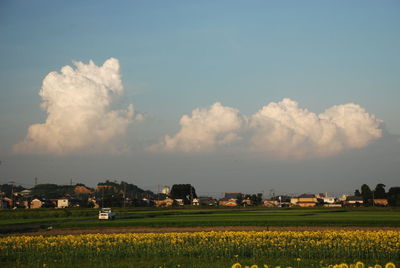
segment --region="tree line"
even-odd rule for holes
[[[385,187],[387,186],[384,184],[380,183],[376,185],[375,189],[371,190],[371,189],[367,184],[363,184],[360,188],[361,189],[356,189],[354,195],[357,196],[362,197],[365,204],[367,204],[372,205],[374,199],[387,199],[390,206],[400,206],[400,187],[391,187],[386,193]]]

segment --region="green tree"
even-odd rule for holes
[[[400,187],[391,187],[388,192],[387,195],[388,201],[390,206],[400,206]]]
[[[115,181],[105,180],[107,181],[98,183],[97,190],[95,194],[98,200],[100,200],[99,204],[105,207],[115,207],[133,205],[138,205],[142,203],[141,201],[143,197],[149,198],[155,195],[150,191],[146,191],[133,184],[122,181],[119,184],[116,179]]]
[[[46,198],[48,199],[55,198],[59,198],[68,195],[73,195],[74,193],[74,186],[68,185],[47,184],[39,184],[37,185],[30,190],[32,190],[31,194],[36,197]]]
[[[174,199],[183,199],[184,203],[186,204],[190,204],[192,199],[197,197],[195,189],[191,184],[174,184],[171,189],[170,196]]]
[[[357,196],[362,196],[360,191],[357,189],[356,188],[354,195]]]
[[[25,188],[19,185],[7,184],[4,184],[0,185],[0,193],[4,193],[5,196],[11,198],[12,198],[12,193],[21,192],[19,191],[25,190]]]
[[[374,191],[374,198],[377,199],[381,199],[386,198],[386,194],[385,189],[386,186],[383,184],[380,183],[376,185],[376,187]]]
[[[372,198],[372,192],[370,188],[367,184],[363,184],[361,187],[361,196],[363,197],[364,203],[369,203]]]

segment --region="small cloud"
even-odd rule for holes
[[[244,122],[244,118],[240,114],[238,110],[230,107],[224,106],[220,103],[217,102],[208,108],[197,109],[193,110],[191,116],[186,115],[182,116],[180,123],[181,127],[180,131],[173,136],[165,136],[162,142],[159,144],[154,145],[149,148],[151,150],[173,151],[190,152],[199,152],[212,151],[216,148],[231,143],[240,139],[240,138],[237,132],[241,129]]]
[[[31,125],[24,140],[13,146],[14,152],[19,153],[40,154],[45,153],[62,155],[74,153],[83,150],[90,153],[100,152],[119,153],[126,150],[126,146],[122,141],[126,135],[127,129],[134,118],[141,118],[141,115],[136,113],[132,104],[122,110],[112,110],[111,107],[117,98],[122,95],[124,88],[121,80],[119,60],[110,57],[102,66],[97,66],[91,61],[87,64],[80,62],[74,62],[75,68],[68,66],[64,66],[60,73],[52,72],[45,77],[39,94],[42,99],[41,107],[48,114],[45,123]]]

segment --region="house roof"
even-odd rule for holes
[[[346,200],[349,201],[363,201],[363,198],[360,196],[348,196]]]
[[[228,192],[226,193],[225,194],[224,199],[240,199],[242,197],[242,193],[238,192]]]
[[[299,196],[297,197],[299,198],[315,198],[315,195],[313,194],[303,194]]]

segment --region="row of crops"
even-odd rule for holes
[[[264,231],[262,232],[210,232],[188,233],[136,233],[114,234],[94,234],[51,236],[10,236],[0,238],[0,261],[27,263],[34,261],[49,261],[53,260],[66,261],[88,259],[103,259],[108,260],[126,258],[192,258],[213,259],[217,258],[236,259],[247,258],[262,259],[284,259],[341,260],[346,261],[367,260],[398,261],[400,257],[400,231],[305,231],[301,232],[287,231]]]

